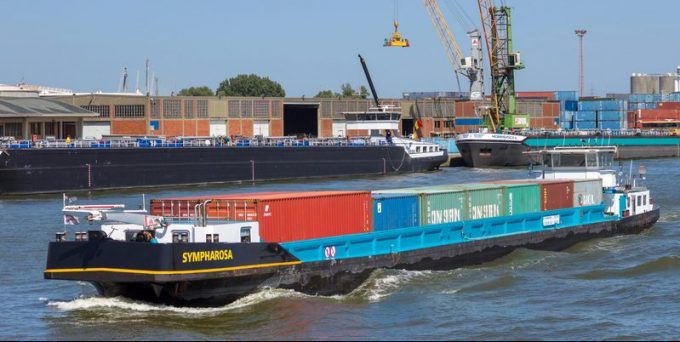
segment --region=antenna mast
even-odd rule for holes
[[[575,32],[579,39],[579,96],[582,97],[584,96],[584,67],[583,44],[583,38],[587,31],[578,28]]]

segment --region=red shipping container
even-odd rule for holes
[[[226,214],[222,213],[221,217],[210,212],[216,208],[223,210],[232,203],[234,199],[242,198],[255,195],[260,195],[277,194],[283,192],[261,192],[259,193],[216,194],[212,195],[189,196],[158,199],[152,199],[150,202],[150,214],[172,218],[187,218],[195,216],[195,206],[208,200],[212,201],[208,205],[208,218],[215,219],[226,219]]]
[[[547,102],[542,104],[543,110],[543,117],[555,117],[559,116],[560,107],[560,103],[558,102]]]
[[[516,97],[519,98],[544,98],[552,100],[554,100],[554,96],[555,92],[553,91],[523,91],[519,92],[516,92]]]
[[[208,218],[214,218],[249,221],[257,221],[260,225],[260,236],[263,241],[270,242],[284,242],[367,232],[371,231],[372,207],[371,193],[367,191],[319,191],[315,192],[271,193],[260,193],[236,195],[227,195],[212,198],[212,202],[208,204]],[[197,202],[201,202],[200,198],[195,200]],[[191,213],[193,217],[193,207]]]
[[[573,207],[573,181],[559,181],[541,181],[541,209],[545,211]]]
[[[639,109],[638,112],[638,120],[645,122],[654,121],[676,120],[680,120],[680,109]]]
[[[661,102],[657,103],[657,108],[662,109],[680,109],[680,102]]]
[[[639,128],[638,125],[637,115],[636,111],[628,111],[627,114],[627,128],[631,129],[635,128]]]

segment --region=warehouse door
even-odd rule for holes
[[[346,137],[346,124],[343,122],[334,122],[332,125],[332,131],[333,137]]]
[[[317,137],[319,124],[318,119],[318,112],[319,104],[313,103],[284,103],[284,120],[283,125],[284,135],[289,136],[300,136]]]
[[[224,120],[211,120],[210,123],[210,136],[227,136],[227,128],[226,121]]]
[[[82,136],[87,139],[88,138],[101,139],[105,135],[111,135],[111,122],[83,122],[83,132]]]
[[[254,121],[253,126],[253,135],[256,136],[261,135],[259,136],[265,137],[269,137],[269,121]]]

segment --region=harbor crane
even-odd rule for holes
[[[481,42],[481,36],[478,30],[474,29],[468,32],[468,36],[471,40],[471,56],[467,57],[464,56],[456,40],[449,29],[447,24],[441,12],[436,0],[422,0],[428,14],[438,34],[440,40],[451,65],[453,68],[457,78],[459,74],[467,78],[470,83],[469,91],[471,100],[482,100],[484,96],[483,71],[483,56]]]
[[[528,115],[516,114],[515,83],[514,72],[524,68],[519,52],[513,52],[512,27],[511,20],[512,12],[510,8],[505,6],[495,7],[492,0],[478,0],[478,5],[491,72],[491,104],[485,119],[488,127],[497,132],[503,128],[524,128],[529,126]]]

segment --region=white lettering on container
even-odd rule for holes
[[[430,211],[430,224],[435,224],[455,222],[462,220],[460,210],[455,208],[447,208],[449,209],[438,210],[434,210]]]
[[[493,217],[500,216],[500,209],[499,205],[495,204],[488,204],[484,205],[476,206],[471,207],[470,219],[479,219]]]

